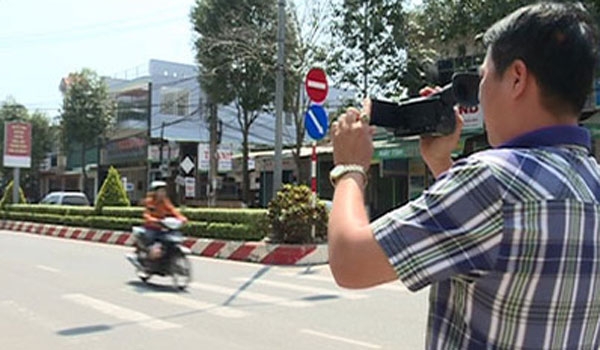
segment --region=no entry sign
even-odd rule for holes
[[[325,71],[319,68],[312,68],[308,73],[306,77],[305,83],[306,91],[309,97],[313,103],[318,104],[322,104],[326,100],[328,93],[329,89],[328,85],[327,78]]]

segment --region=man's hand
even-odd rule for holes
[[[463,125],[463,119],[455,108],[456,122],[456,126],[455,130],[452,134],[444,136],[422,136],[420,140],[420,150],[423,158],[428,167],[436,178],[449,169],[453,163],[451,156],[452,152],[456,149],[460,140],[460,137]],[[428,96],[437,90],[430,88],[425,88],[420,92],[422,96]]]
[[[369,169],[373,153],[373,145],[372,138],[375,128],[369,126],[368,123],[361,121],[361,113],[355,108],[349,108],[346,113],[341,115],[332,125],[331,136],[333,143],[334,165],[348,165],[353,164],[362,166],[365,171]]]

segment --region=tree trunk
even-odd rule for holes
[[[88,195],[87,190],[87,177],[86,164],[85,160],[86,150],[84,145],[82,142],[81,147],[81,158],[82,178],[82,186],[81,191],[86,194],[86,197]]]
[[[209,104],[210,122],[210,146],[209,144],[210,162],[209,177],[210,189],[209,198],[208,202],[210,207],[215,207],[217,203],[217,191],[216,184],[218,176],[218,152],[217,135],[218,113],[217,105],[213,103]]]
[[[250,206],[251,202],[250,193],[250,176],[248,167],[249,147],[249,127],[245,127],[243,131],[243,139],[242,143],[243,149],[242,165],[243,177],[243,194],[242,198],[246,205]]]
[[[370,31],[369,24],[369,9],[370,5],[368,0],[364,4],[364,23],[363,54],[363,72],[364,76],[363,87],[363,98],[367,98],[368,94],[368,88],[369,66],[369,29]]]

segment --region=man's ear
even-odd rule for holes
[[[527,67],[523,61],[517,58],[510,66],[506,73],[507,73],[508,82],[511,84],[511,94],[514,98],[518,98],[523,95],[531,81],[531,78]]]

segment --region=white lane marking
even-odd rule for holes
[[[174,294],[166,293],[143,293],[143,295],[156,299],[163,302],[185,307],[195,310],[202,311],[222,317],[231,318],[241,318],[248,315],[246,312],[229,307],[205,302],[179,296]]]
[[[88,307],[105,314],[118,319],[131,322],[139,323],[140,326],[155,330],[164,330],[182,327],[181,326],[173,323],[163,321],[150,316],[146,314],[129,309],[81,294],[68,294],[61,296],[65,299],[76,303],[83,306]]]
[[[285,272],[278,275],[289,277],[294,277],[307,280],[311,280],[324,282],[335,283],[335,282],[332,276],[314,275],[293,273]],[[398,283],[389,283],[370,288],[376,290],[384,290],[398,292],[409,292],[407,288],[402,285]]]
[[[374,349],[380,349],[383,348],[379,345],[374,344],[356,340],[339,336],[324,333],[308,329],[303,329],[299,332],[327,339],[346,343],[367,348]]]
[[[314,294],[327,295],[339,295],[344,298],[349,299],[362,299],[368,296],[356,293],[339,290],[330,289],[305,286],[300,285],[296,284],[273,281],[267,280],[255,280],[251,283],[256,284],[260,284],[276,288],[285,289],[301,292]],[[243,282],[247,280],[243,278],[234,278],[234,280],[238,282]]]
[[[0,303],[0,307],[6,307],[8,310],[8,312],[13,312],[17,316],[22,318],[28,322],[34,323],[47,329],[51,329],[55,328],[56,322],[55,320],[48,319],[44,317],[40,314],[24,306],[13,300],[4,300]]]
[[[400,284],[384,284],[373,288],[374,289],[378,289],[391,291],[400,292],[409,292],[409,290],[407,288]]]
[[[283,298],[247,291],[239,291],[238,289],[215,285],[196,282],[192,282],[190,285],[192,288],[229,296],[234,299],[244,299],[262,303],[275,304],[290,307],[307,307],[312,305],[305,301],[287,300]]]
[[[36,269],[37,268],[44,271],[54,273],[60,273],[60,270],[55,268],[43,265],[36,265]]]
[[[280,273],[281,276],[291,277],[295,277],[308,280],[312,280],[317,281],[334,283],[334,280],[332,276],[313,275],[311,274],[301,274],[290,272],[283,272],[285,273]]]

